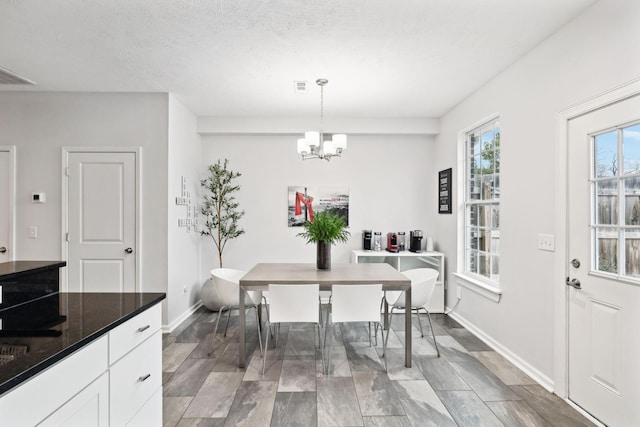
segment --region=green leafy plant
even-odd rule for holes
[[[345,219],[329,209],[315,214],[313,222],[307,221],[303,224],[305,231],[296,235],[305,238],[307,244],[310,243],[322,242],[332,244],[339,242],[344,243],[348,241],[350,234],[346,227]]]
[[[200,182],[205,191],[200,212],[205,217],[204,230],[201,231],[201,235],[211,237],[218,251],[220,269],[223,267],[223,251],[228,241],[241,235],[246,231],[237,225],[246,211],[238,209],[239,205],[234,195],[241,187],[232,182],[242,174],[233,171],[228,168],[229,160],[225,159],[223,164],[220,159],[214,164],[208,166],[209,175]]]

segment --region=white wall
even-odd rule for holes
[[[554,253],[537,250],[537,234],[543,233],[555,234],[555,180],[558,173],[555,163],[556,113],[575,103],[640,76],[640,24],[640,2],[632,0],[600,0],[595,5],[441,118],[441,134],[436,139],[435,164],[438,169],[454,166],[454,174],[463,172],[457,167],[456,141],[458,132],[494,112],[500,113],[502,131],[501,146],[501,282],[504,292],[501,302],[496,304],[465,288],[455,313],[512,356],[551,387],[553,382],[553,286],[564,286],[564,277],[554,277]],[[450,216],[432,215],[436,238],[449,263],[449,283],[448,306],[455,304],[455,280],[451,274],[456,265],[456,214]]]
[[[301,229],[287,226],[287,192],[289,186],[347,186],[350,193],[350,242],[332,247],[332,263],[349,263],[351,249],[361,249],[362,229],[371,229],[385,233],[392,231],[405,231],[421,229],[428,233],[434,230],[428,219],[428,211],[436,211],[435,178],[432,161],[433,136],[349,136],[348,148],[341,158],[335,158],[329,162],[317,160],[302,161],[296,150],[296,137],[291,135],[252,136],[203,135],[202,170],[219,159],[229,158],[231,170],[242,173],[237,182],[242,186],[236,197],[246,213],[239,224],[246,230],[244,234],[228,243],[224,253],[223,266],[247,270],[259,262],[315,262],[315,245],[305,245],[304,239],[295,236]],[[217,251],[208,236],[203,243],[203,276],[211,269],[217,266]]]
[[[142,195],[141,290],[148,292],[165,291],[167,282],[167,242],[167,94],[66,93],[0,92],[0,145],[16,145],[17,182],[16,189],[16,260],[61,260],[61,150],[63,146],[142,147]],[[32,192],[46,192],[47,204],[33,204],[30,200]],[[31,225],[38,226],[38,239],[27,239],[27,228]]]
[[[193,207],[199,203],[199,187],[201,156],[201,142],[196,130],[197,123],[195,115],[188,110],[174,97],[169,95],[168,176],[168,192],[166,200],[168,201],[167,245],[168,260],[167,309],[167,323],[171,330],[190,313],[191,309],[199,300],[199,293],[203,280],[201,276],[200,258],[201,236],[193,228],[188,233],[186,227],[178,227],[178,219],[186,219],[188,206],[176,205],[176,198],[181,196],[181,178],[186,177],[187,189],[191,194],[191,217],[195,218]]]

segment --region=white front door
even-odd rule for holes
[[[14,163],[13,159],[14,153],[12,147],[0,147],[0,262],[7,262],[13,260],[13,219],[14,205],[13,194],[14,172]]]
[[[68,292],[136,292],[136,192],[136,152],[68,152],[67,157],[67,227],[68,233],[67,286]]]
[[[569,222],[568,259],[569,267],[568,290],[568,352],[569,398],[603,423],[613,426],[640,426],[640,95],[636,95],[570,120],[568,130],[568,214]]]

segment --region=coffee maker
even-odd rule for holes
[[[398,247],[398,251],[405,251],[406,247],[406,233],[404,232],[399,232],[397,233]]]
[[[362,231],[363,241],[363,250],[368,251],[372,250],[372,236],[373,234],[371,230],[364,230]]]
[[[410,232],[410,242],[409,251],[414,252],[422,252],[422,242],[423,234],[421,230],[413,230],[411,231]]]
[[[393,232],[389,232],[388,234],[387,232],[387,246],[386,250],[390,252],[398,252],[398,240],[397,233]]]

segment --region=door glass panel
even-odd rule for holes
[[[635,174],[640,173],[640,124],[635,125],[622,129],[623,154],[624,162],[623,160],[624,174]]]
[[[596,210],[596,224],[601,225],[618,224],[617,203],[618,198],[617,181],[618,180],[612,179],[610,180],[598,181],[596,184],[596,201],[597,205]]]
[[[640,277],[640,229],[627,229],[625,233],[625,275],[637,278]]]
[[[624,179],[625,197],[625,225],[640,225],[640,177],[630,178]]]
[[[596,248],[597,270],[604,272],[617,273],[618,231],[613,228],[598,228],[596,231]]]
[[[598,135],[594,138],[594,156],[595,162],[594,173],[595,177],[609,177],[617,175],[618,163],[617,136],[616,130],[602,134]]]

